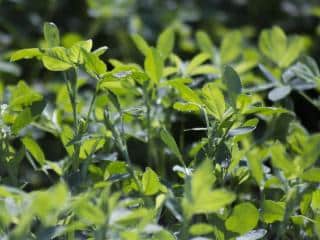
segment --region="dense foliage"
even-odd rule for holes
[[[192,239],[320,239],[320,135],[319,130],[320,94],[320,68],[314,56],[317,51],[313,35],[286,34],[282,28],[275,25],[256,32],[250,27],[231,30],[217,26],[214,19],[207,20],[220,30],[218,42],[213,35],[203,30],[192,30],[178,18],[155,37],[152,26],[166,22],[158,19],[165,7],[143,28],[151,37],[143,37],[134,30],[132,34],[117,32],[112,39],[122,39],[124,51],[121,44],[115,45],[117,58],[107,57],[113,46],[100,46],[89,38],[104,33],[98,31],[103,23],[115,13],[119,18],[135,20],[146,17],[136,1],[107,1],[87,0],[89,12],[95,21],[87,40],[74,33],[62,34],[54,23],[44,22],[42,41],[12,34],[12,42],[8,41],[6,48],[21,47],[21,49],[4,53],[4,61],[0,63],[1,78],[0,89],[0,239],[153,239],[157,240]],[[9,81],[20,76],[21,69],[28,69],[27,78],[36,78],[36,81]],[[316,17],[320,8],[310,2],[307,9]],[[49,9],[60,1],[51,1],[48,6],[38,6]],[[136,61],[127,61],[134,58],[136,50],[140,55]],[[178,10],[193,6],[193,0],[184,6]],[[311,119],[299,112],[305,108]],[[118,27],[109,22],[104,30],[110,31],[109,26]],[[205,19],[188,16],[196,19],[206,25]],[[283,4],[289,1],[274,1]],[[10,24],[3,25],[11,30]]]

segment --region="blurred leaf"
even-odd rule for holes
[[[214,231],[214,229],[211,225],[204,223],[196,223],[191,226],[189,230],[190,234],[195,235],[205,235],[210,233]]]
[[[175,38],[174,34],[174,30],[171,28],[167,28],[160,34],[157,43],[157,49],[162,57],[165,59],[170,55],[173,49],[174,45]]]
[[[87,72],[90,74],[94,77],[96,77],[101,75],[105,73],[107,69],[105,64],[101,59],[100,61],[99,57],[92,53],[88,52],[83,48],[81,48],[83,54],[84,60],[84,66]]]
[[[17,134],[19,131],[30,123],[32,122],[32,117],[31,113],[30,108],[26,108],[21,112],[19,114],[15,119],[15,120],[12,126],[12,129],[15,134]]]
[[[152,48],[150,48],[147,53],[146,56],[144,63],[144,67],[146,72],[150,79],[153,84],[158,84],[162,76],[164,65],[163,66],[163,61],[159,53],[156,49]]]
[[[242,91],[242,87],[240,79],[238,75],[232,67],[228,66],[226,66],[223,73],[223,80],[225,84],[227,89],[225,90],[227,91],[231,106],[232,105],[235,109],[236,105],[236,101],[238,96],[241,92]]]
[[[285,203],[283,202],[278,202],[270,200],[265,200],[263,204],[263,208],[262,215],[263,221],[267,223],[272,223],[276,221],[282,221],[284,217],[285,211]]]
[[[247,202],[245,203],[241,203],[235,206],[232,212],[232,213],[227,219],[225,223],[226,228],[230,231],[235,232],[240,234],[244,234],[255,228],[258,222],[259,218],[259,213],[257,209],[252,203]]]
[[[297,170],[295,166],[294,162],[289,160],[286,153],[285,148],[281,143],[277,142],[278,143],[273,144],[270,149],[272,157],[272,164],[273,166],[282,170],[289,176],[295,175]]]
[[[226,34],[223,38],[221,45],[221,53],[220,51],[221,58],[221,62],[222,64],[226,64],[231,62],[235,60],[241,53],[242,49],[242,36],[240,32],[238,31],[233,31],[231,32]]]
[[[157,175],[151,168],[147,167],[146,170],[143,175],[142,180],[143,193],[146,195],[153,195],[157,193],[160,189],[161,185],[159,179]]]
[[[190,63],[187,65],[186,72],[187,75],[192,75],[193,72],[203,63],[209,59],[210,59],[210,55],[206,53],[201,53],[195,56],[195,57],[191,59]]]
[[[206,32],[202,31],[197,31],[196,33],[196,37],[197,43],[202,52],[212,55],[213,55],[214,51],[213,53],[214,49],[213,44],[209,36]]]
[[[27,106],[29,106],[33,103],[42,100],[43,96],[31,88],[23,81],[19,81],[17,85],[16,86],[12,88],[11,93],[12,95],[10,101],[10,107],[13,108],[19,108]]]
[[[135,44],[141,53],[145,56],[147,56],[149,51],[149,47],[150,48],[146,42],[140,35],[136,34],[132,36],[132,38]]]
[[[166,129],[162,128],[160,131],[160,135],[161,139],[167,146],[176,156],[180,161],[183,161],[183,158],[178,147],[174,138],[173,137]]]
[[[314,167],[310,168],[310,169],[306,171],[300,176],[302,180],[312,182],[320,182],[320,168]]]
[[[27,48],[29,49],[24,49],[16,51],[11,54],[11,56],[10,60],[13,61],[17,61],[23,59],[28,59],[41,56],[42,55],[41,51],[37,48]]]
[[[38,163],[42,166],[44,165],[46,161],[45,156],[41,148],[40,147],[32,138],[28,137],[24,137],[22,140],[22,142],[25,147],[31,154]]]
[[[289,95],[291,91],[291,87],[289,86],[283,86],[275,88],[268,93],[268,97],[270,100],[275,102],[280,100],[284,98]]]
[[[59,31],[57,27],[54,23],[50,22],[51,23],[45,21],[43,29],[44,37],[47,43],[49,48],[56,47],[60,45],[60,38]]]
[[[300,54],[304,47],[303,40],[299,37],[295,37],[288,40],[286,35],[280,27],[276,26],[269,30],[263,30],[259,38],[259,47],[263,54],[269,58],[274,62],[278,64],[279,67],[286,67],[290,65]]]
[[[234,201],[236,197],[235,194],[224,189],[211,190],[212,186],[216,179],[213,173],[212,165],[210,161],[206,160],[200,165],[192,175],[190,185],[190,193],[188,189],[188,184],[186,187],[186,191],[185,196],[182,203],[184,211],[190,218],[193,214],[208,213],[212,213],[217,211]],[[203,183],[206,182],[205,186]]]
[[[312,210],[316,212],[319,212],[320,210],[320,190],[319,189],[315,190],[312,194],[311,205]]]

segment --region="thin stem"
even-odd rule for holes
[[[64,73],[64,77],[70,100],[72,106],[73,118],[73,127],[74,135],[75,137],[79,135],[79,124],[77,110],[77,75],[75,78],[73,83],[71,82],[72,80],[67,78],[69,77],[66,75],[68,74]],[[74,152],[72,158],[73,170],[76,171],[78,170],[79,166],[80,145],[79,142],[78,144],[77,142],[74,146]],[[77,73],[75,69],[75,73]]]
[[[85,131],[86,131],[89,125],[91,115],[93,110],[93,105],[94,107],[95,102],[98,92],[97,87],[91,99],[88,112],[86,117],[85,126]]]
[[[306,99],[306,100],[320,111],[320,106],[315,103],[308,95],[301,91],[298,91],[299,94]]]
[[[105,118],[105,123],[106,125],[110,130],[111,131],[116,143],[116,145],[120,151],[128,165],[127,169],[129,173],[134,180],[136,184],[138,187],[139,191],[142,191],[142,187],[137,177],[134,172],[130,157],[129,156],[126,142],[125,138],[123,134],[119,134],[119,132],[114,126],[111,122],[109,118],[107,110],[106,110],[104,114],[105,115],[104,120]],[[120,118],[122,116],[121,112],[120,114]]]

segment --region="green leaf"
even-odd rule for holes
[[[151,168],[147,167],[146,170],[143,175],[142,180],[143,193],[146,195],[153,195],[160,191],[161,185],[161,184],[157,175]]]
[[[208,224],[204,223],[195,223],[197,224],[193,224],[189,229],[190,234],[195,235],[204,235],[214,232],[214,227]]]
[[[56,185],[45,191],[36,191],[32,193],[32,205],[30,210],[31,214],[33,211],[35,215],[37,215],[45,226],[52,226],[58,221],[58,217],[60,213],[65,206],[69,196],[67,187],[64,183],[60,183]]]
[[[105,64],[99,57],[94,54],[89,52],[83,48],[81,48],[83,54],[84,60],[84,65],[87,72],[91,75],[95,77],[99,76],[105,73],[107,69]]]
[[[198,31],[196,34],[196,37],[197,43],[202,52],[209,54],[212,56],[213,56],[213,53],[214,49],[213,44],[209,36],[206,32],[202,31]]]
[[[100,56],[104,54],[108,49],[108,47],[107,46],[103,46],[101,47],[100,47],[94,50],[93,53],[94,54],[99,57]],[[91,50],[86,50],[89,51]]]
[[[304,47],[304,41],[299,37],[290,38],[288,42],[286,35],[280,27],[275,26],[271,29],[263,30],[259,38],[259,47],[263,54],[274,62],[280,67],[286,67],[290,65],[300,54]]]
[[[196,170],[192,175],[191,184],[191,190],[192,196],[195,200],[199,199],[199,194],[203,194],[204,195],[209,192],[211,191],[212,186],[216,180],[216,178],[213,173],[213,169],[211,161],[205,160]],[[204,182],[207,184],[203,185],[203,183]]]
[[[224,71],[223,74],[223,80],[225,84],[227,89],[225,90],[227,91],[229,100],[230,100],[230,103],[235,109],[236,105],[236,101],[238,96],[241,92],[242,91],[242,87],[240,79],[238,75],[235,70],[231,67],[230,66],[226,66]]]
[[[85,223],[90,224],[101,225],[105,223],[105,217],[104,213],[99,207],[94,205],[89,201],[83,197],[73,203],[74,207],[74,211],[77,216]]]
[[[314,167],[312,167],[312,168],[306,171],[300,176],[302,180],[310,182],[320,182],[320,168]]]
[[[226,110],[225,99],[224,101],[224,96],[218,87],[213,85],[214,84],[208,84],[202,89],[203,101],[209,111],[208,112],[221,122],[223,119],[224,114]]]
[[[54,23],[50,22],[46,22],[43,27],[44,37],[47,43],[49,48],[56,47],[60,45],[60,40],[59,31],[57,27]]]
[[[212,186],[216,179],[213,173],[213,169],[212,164],[208,159],[200,165],[192,175],[190,182],[190,190],[188,182],[186,184],[186,189],[185,196],[182,203],[185,214],[189,218],[194,214],[208,213],[212,213],[217,211],[234,201],[236,197],[235,194],[224,189],[211,190]]]
[[[247,155],[250,171],[251,171],[252,175],[260,187],[264,178],[263,168],[262,164],[262,160],[265,158],[266,152],[262,149],[257,148],[253,148]]]
[[[224,189],[219,189],[211,191],[205,194],[201,190],[200,195],[194,196],[194,198],[198,198],[194,201],[194,205],[190,206],[191,210],[194,214],[207,213],[211,213],[216,212],[227,205],[231,204],[235,199],[236,198],[235,194],[231,192]]]
[[[187,75],[192,75],[195,70],[203,63],[209,59],[210,59],[211,56],[209,54],[205,53],[201,53],[197,55],[190,61],[190,62],[187,66],[186,71],[185,71]]]
[[[297,59],[304,48],[304,40],[300,37],[294,37],[290,39],[289,39],[287,48],[286,53],[287,54],[283,56],[280,63],[280,66],[286,67],[290,65],[293,61]]]
[[[312,193],[311,207],[313,211],[318,212],[320,211],[320,190],[318,189],[316,190]]]
[[[84,60],[83,53],[81,49],[83,49],[88,52],[90,52],[92,48],[92,40],[90,39],[91,40],[82,41],[78,42],[71,46],[67,51],[68,56],[71,61],[76,64],[83,64]]]
[[[287,47],[287,39],[285,34],[281,28],[276,26],[269,30],[263,30],[260,35],[259,40],[259,47],[263,54],[269,58],[276,63],[280,63],[280,62],[282,58],[286,53]]]
[[[183,161],[183,158],[178,147],[174,138],[173,137],[166,129],[162,128],[160,131],[160,135],[161,139],[167,146],[176,156],[180,161]]]
[[[235,232],[240,234],[244,234],[255,228],[258,222],[259,218],[259,213],[257,209],[252,203],[247,202],[245,203],[241,203],[235,206],[233,210],[231,215],[228,218],[225,223],[226,228],[230,231]]]
[[[10,107],[16,109],[14,108],[19,108],[27,106],[31,106],[32,103],[43,100],[42,99],[42,95],[35,91],[31,88],[23,81],[19,81],[17,85],[11,90]]]
[[[304,169],[306,169],[314,164],[317,160],[320,155],[320,150],[319,152],[320,146],[320,134],[318,133],[316,134],[311,135],[304,146],[303,152],[301,157],[301,161],[299,162],[299,166]]]
[[[145,40],[138,34],[134,34],[132,37],[133,40],[135,44],[141,53],[145,56],[147,56],[149,51],[149,47],[150,48]]]
[[[270,150],[271,151],[272,159],[272,165],[275,167],[285,171],[283,172],[289,176],[295,176],[295,175],[297,171],[293,161],[290,161],[287,156],[285,148],[281,143],[277,143],[273,144]]]
[[[275,88],[268,93],[268,96],[269,100],[273,101],[274,102],[278,101],[284,98],[289,95],[291,91],[291,87],[289,86],[283,86]]]
[[[175,38],[174,31],[172,28],[168,28],[164,30],[160,35],[157,42],[157,49],[162,57],[165,59],[170,55],[173,49],[174,45]]]
[[[173,83],[175,84],[172,84],[174,88],[178,91],[182,99],[188,102],[194,103],[200,106],[203,104],[203,103],[196,92],[187,86],[186,86],[183,84],[179,84]]]
[[[243,127],[238,127],[230,130],[228,134],[230,136],[235,136],[244,135],[250,133],[254,131],[256,127],[252,126],[241,126]]]
[[[174,102],[173,108],[178,111],[185,112],[198,112],[200,108],[195,105],[190,103],[176,102],[175,104]]]
[[[159,53],[156,49],[152,48],[150,48],[147,53],[146,56],[144,63],[144,67],[146,72],[150,79],[153,84],[158,84],[162,76],[164,65],[163,61]]]
[[[12,129],[15,134],[16,134],[23,128],[28,125],[28,124],[32,122],[32,116],[30,108],[26,108],[21,112],[19,114],[15,119],[14,124],[13,122]]]
[[[46,160],[43,152],[39,145],[31,138],[29,137],[24,137],[22,140],[22,142],[25,147],[31,154],[34,158],[41,166],[45,165]]]
[[[240,55],[242,51],[242,46],[241,48],[242,42],[242,36],[240,32],[238,31],[232,31],[224,36],[223,40],[222,40],[220,56],[221,54],[221,62],[222,64],[226,64],[231,62],[235,60]]]
[[[282,221],[284,217],[285,211],[285,203],[283,202],[278,202],[270,200],[265,200],[263,204],[263,208],[262,217],[264,222],[268,223],[272,223],[276,221]]]
[[[41,51],[37,48],[27,48],[29,49],[24,49],[16,51],[13,53],[11,55],[10,61],[17,61],[23,59],[30,59],[36,57],[38,57],[42,55]]]
[[[62,47],[52,47],[54,48],[47,49],[43,55],[42,56],[42,61],[44,65],[48,70],[55,71],[64,71],[72,67],[73,65],[67,54],[67,49],[66,49]]]
[[[299,62],[292,66],[289,70],[290,72],[290,70],[294,72],[296,76],[305,82],[309,83],[313,83],[313,82],[320,86],[320,71],[318,66],[315,60],[312,58],[308,56],[304,57],[302,57]]]
[[[175,235],[173,235],[168,231],[164,230],[160,230],[162,231],[157,232],[153,235],[152,240],[176,240],[176,237],[173,236]]]

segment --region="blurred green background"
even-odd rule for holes
[[[207,32],[214,42],[215,46],[219,46],[223,37],[232,30],[240,30],[244,39],[242,47],[256,49],[259,35],[262,29],[269,28],[275,25],[282,27],[288,35],[298,34],[304,37],[309,46],[306,54],[311,55],[319,64],[320,60],[320,0],[314,0],[179,0],[15,0],[0,0],[0,88],[6,86],[15,84],[22,79],[44,94],[48,102],[54,102],[54,92],[60,88],[53,83],[63,83],[60,75],[45,70],[37,60],[26,60],[15,63],[11,63],[9,59],[12,52],[18,49],[44,46],[42,27],[44,22],[49,21],[56,23],[61,33],[62,44],[67,47],[82,39],[93,38],[94,49],[104,45],[109,47],[108,51],[101,58],[106,61],[113,58],[127,62],[135,62],[142,63],[143,57],[138,51],[130,36],[135,33],[139,33],[153,46],[159,34],[163,29],[169,26],[174,27],[176,34],[175,52],[184,60],[189,59],[200,52],[196,39],[196,31],[203,30]],[[296,114],[304,126],[311,132],[320,131],[319,118],[319,112],[298,95],[293,92],[292,97]],[[66,154],[62,144],[49,134],[37,133],[49,159],[60,159]],[[199,126],[199,118],[188,116],[184,126],[180,121],[173,122],[173,134],[177,136],[186,129]],[[145,146],[133,145],[129,147],[135,151],[134,157],[139,160],[143,158]],[[94,88],[88,83],[81,89],[83,97],[89,96],[86,91]],[[312,90],[306,93],[312,97],[318,97],[317,93]],[[192,136],[186,140],[192,142],[200,136]],[[141,149],[141,156],[136,150]]]
[[[138,32],[151,42],[156,39],[159,32],[164,28],[170,25],[175,25],[178,33],[178,50],[185,54],[191,53],[195,50],[194,35],[194,29],[202,29],[208,32],[215,42],[219,42],[222,35],[230,29],[241,29],[249,39],[255,40],[260,30],[275,25],[280,25],[287,33],[305,34],[315,41],[313,55],[317,57],[320,51],[319,37],[320,31],[320,4],[318,0],[227,0],[117,0],[0,0],[0,48],[2,59],[9,50],[34,46],[42,38],[42,26],[44,21],[51,21],[56,23],[63,34],[64,45],[69,45],[80,38],[93,38],[96,45],[109,45],[108,57],[114,57],[126,60],[136,60],[138,54],[130,39],[130,34]]]

